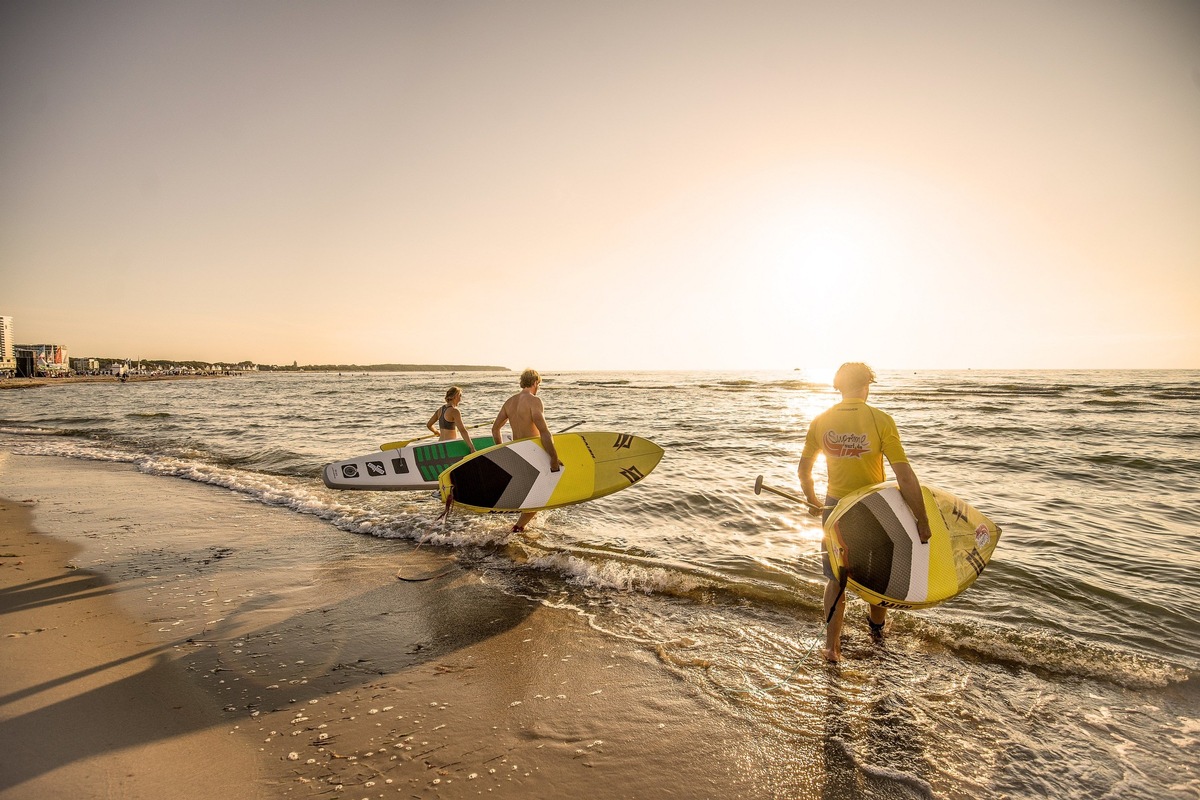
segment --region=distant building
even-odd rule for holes
[[[13,318],[9,316],[0,316],[0,377],[15,375],[17,366],[16,361],[13,334]]]
[[[92,358],[70,358],[70,367],[76,374],[85,375],[97,374],[100,369],[100,363],[98,359]]]
[[[23,345],[19,344],[14,347],[16,358],[23,356],[32,360],[33,370],[33,377],[57,377],[67,375],[70,370],[68,352],[65,346],[50,344],[43,344]]]

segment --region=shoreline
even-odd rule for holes
[[[8,378],[0,379],[0,390],[11,389],[29,389],[47,386],[66,385],[84,383],[121,383],[120,377],[109,375],[92,376],[69,376],[49,378]],[[125,382],[130,383],[141,382],[187,380],[199,380],[238,377],[238,374],[217,374],[193,375],[130,375]]]
[[[0,799],[73,795],[133,798],[366,796],[453,797],[756,797],[770,794],[758,770],[748,770],[752,728],[733,718],[713,719],[704,696],[664,669],[652,647],[595,631],[581,614],[502,593],[439,549],[338,531],[316,519],[248,500],[213,487],[139,473],[130,466],[0,454],[0,609],[7,689],[0,706]]]

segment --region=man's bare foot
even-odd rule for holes
[[[839,663],[841,659],[841,653],[829,648],[822,648],[822,653],[827,661],[831,663]]]

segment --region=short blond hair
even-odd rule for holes
[[[452,400],[456,395],[460,395],[462,392],[461,388],[457,386],[451,386],[447,391],[445,395],[445,400],[448,402]]]
[[[520,377],[520,388],[531,388],[541,380],[539,373],[535,370],[530,368],[523,371]]]
[[[839,391],[852,391],[863,388],[876,381],[876,374],[867,364],[860,362],[849,362],[841,365],[835,375],[832,386]]]

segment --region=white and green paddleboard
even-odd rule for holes
[[[438,478],[443,471],[469,454],[469,449],[464,441],[457,439],[443,442],[415,443],[395,449],[385,449],[361,456],[331,463],[325,466],[322,477],[326,486],[333,489],[381,491],[439,489]],[[495,442],[491,436],[471,437],[477,451],[493,446]]]

